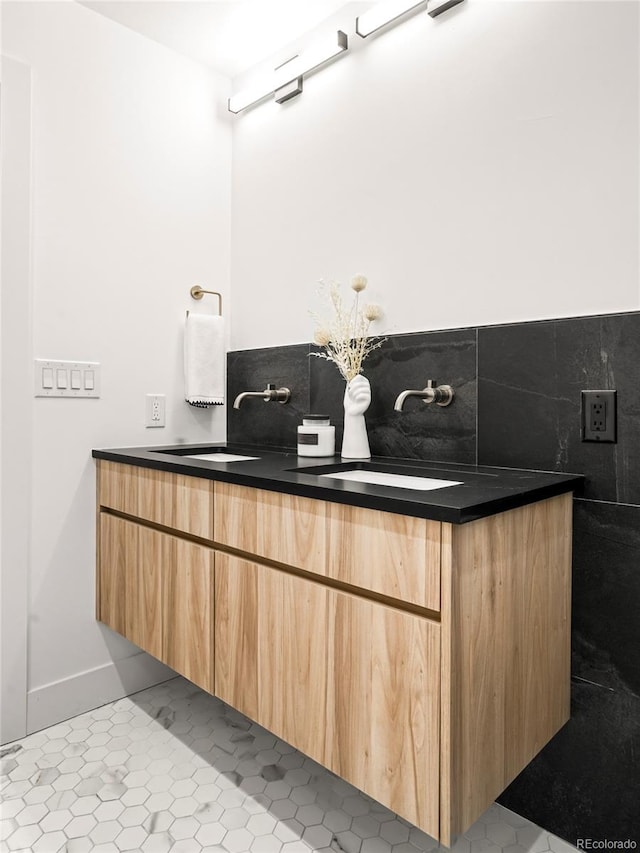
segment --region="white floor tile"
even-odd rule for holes
[[[227,706],[179,677],[166,683],[105,706],[6,746],[0,752],[0,850],[30,853],[280,853],[436,853],[440,848],[433,839]],[[575,848],[495,803],[451,849],[455,853],[573,853]]]

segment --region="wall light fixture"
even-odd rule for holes
[[[356,18],[356,33],[364,38],[381,28],[394,21],[419,6],[426,6],[425,0],[415,1],[417,0],[384,0]]]
[[[434,17],[463,1],[461,0],[425,0],[418,2],[413,0],[384,0],[356,18],[356,33],[364,38],[421,6],[426,7],[430,16]]]
[[[348,50],[348,37],[343,31],[339,30],[336,33],[316,42],[306,50],[265,75],[251,86],[230,97],[228,103],[229,111],[236,114],[272,95],[279,104],[302,92],[303,76],[318,68]]]

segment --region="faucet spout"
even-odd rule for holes
[[[259,397],[265,399],[269,399],[265,397],[264,392],[242,392],[236,396],[233,405],[233,409],[239,409],[242,403],[246,398],[253,397]]]
[[[407,398],[414,396],[424,398],[424,394],[423,391],[415,390],[405,390],[399,394],[394,404],[394,411],[403,411],[404,404]]]
[[[253,397],[262,398],[265,402],[274,401],[284,404],[289,401],[291,393],[289,389],[285,387],[276,389],[274,384],[268,383],[264,391],[253,392],[251,391],[242,392],[236,396],[233,405],[233,409],[239,409],[244,399]]]
[[[448,406],[452,401],[454,396],[454,392],[450,385],[446,385],[438,386],[436,380],[431,379],[427,381],[427,386],[421,390],[406,390],[400,393],[396,399],[394,406],[394,411],[403,411],[404,404],[407,398],[414,396],[420,398],[427,404],[434,402],[441,407]]]

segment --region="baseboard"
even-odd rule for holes
[[[27,734],[32,733],[141,690],[175,677],[176,673],[146,653],[141,653],[47,684],[29,691],[27,697]]]

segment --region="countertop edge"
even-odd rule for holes
[[[543,482],[525,487],[515,485],[512,491],[505,487],[502,494],[464,506],[448,506],[427,502],[423,492],[420,499],[410,497],[416,492],[401,490],[405,494],[397,494],[398,490],[387,487],[369,488],[363,483],[357,491],[343,485],[296,481],[287,475],[294,473],[289,466],[296,465],[297,454],[254,448],[256,455],[260,452],[268,454],[271,459],[280,456],[287,467],[260,473],[224,468],[211,468],[189,462],[179,462],[179,456],[154,457],[147,454],[159,453],[156,447],[92,449],[92,458],[149,469],[158,470],[275,492],[454,524],[464,524],[576,490],[585,481],[582,475],[561,473],[528,471],[521,469],[494,469],[483,466],[461,466],[467,468],[477,468],[480,473],[485,470],[501,471],[506,479],[515,479],[518,474],[537,475]],[[412,464],[413,460],[398,460],[405,466]],[[425,466],[430,464],[416,460],[414,465]],[[383,459],[386,464],[393,464],[394,459]],[[222,442],[217,447],[227,447]],[[283,475],[282,479],[272,475]]]

